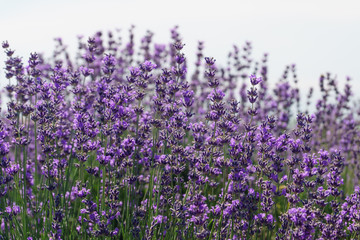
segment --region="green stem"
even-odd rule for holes
[[[225,197],[226,194],[230,183],[230,180],[228,180],[225,191],[223,193],[222,200],[222,204],[224,203]],[[221,230],[221,225],[223,217],[223,211],[222,209],[221,214],[218,226],[218,232],[219,233],[220,228]],[[209,237],[209,240],[211,240],[215,227],[215,220],[211,230]],[[218,236],[218,238],[220,238],[220,234],[218,234]]]
[[[23,221],[23,238],[26,239],[27,237],[27,224],[26,220],[27,212],[27,208],[26,191],[26,155],[25,145],[23,148]]]

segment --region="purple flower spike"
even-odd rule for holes
[[[250,81],[253,86],[254,86],[260,83],[261,81],[262,83],[262,78],[260,77],[257,78],[255,75],[250,75]]]

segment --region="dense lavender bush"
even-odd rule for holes
[[[360,239],[360,188],[356,186],[359,176],[359,136],[358,108],[351,104],[351,88],[348,79],[342,92],[330,73],[320,77],[321,98],[316,101],[312,99],[312,88],[306,100],[301,99],[297,82],[295,65],[288,66],[273,89],[268,88],[267,55],[255,63],[251,57],[251,44],[247,42],[242,48],[235,46],[228,56],[228,63],[222,67],[212,58],[203,56],[203,43],[199,42],[194,72],[190,75],[183,51],[184,45],[176,27],[171,32],[171,41],[168,45],[152,44],[152,33],[148,32],[136,49],[132,27],[129,40],[124,46],[121,38],[110,32],[104,37],[100,31],[85,42],[80,37],[78,53],[75,59],[71,59],[61,39],[57,39],[57,46],[52,58],[47,60],[41,55],[33,53],[27,62],[16,56],[7,41],[1,44],[7,56],[4,76],[10,81],[3,93],[3,100],[7,102],[7,110],[2,112],[0,127],[0,222],[1,226],[0,239],[243,239]],[[301,103],[306,103],[307,111],[301,112]],[[315,102],[316,108],[308,107]]]

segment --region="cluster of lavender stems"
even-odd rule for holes
[[[259,62],[251,58],[252,45],[248,41],[242,47],[234,46],[228,55],[228,61],[222,66],[212,58],[203,56],[204,42],[198,43],[193,74],[187,71],[188,62],[183,52],[184,46],[177,27],[171,30],[170,44],[157,44],[152,41],[153,32],[148,31],[138,46],[134,42],[134,27],[130,27],[128,41],[119,32],[97,33],[87,39],[80,37],[77,54],[73,59],[60,38],[56,38],[56,48],[51,58],[47,59],[42,54],[32,53],[27,62],[17,56],[6,40],[2,44],[5,54],[5,68],[1,77],[4,88],[1,93],[5,108],[0,113],[0,239],[137,239],[142,240],[219,239],[360,239],[360,190],[358,183],[360,176],[360,138],[359,107],[353,96],[350,83],[351,79],[347,77],[344,89],[340,89],[334,76],[329,73],[320,76],[320,99],[314,99],[313,89],[301,95],[295,65],[288,65],[274,88],[269,87],[267,53]]]

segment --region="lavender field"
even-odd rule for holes
[[[301,87],[294,64],[287,66],[279,80],[269,78],[267,53],[260,59],[253,59],[251,42],[233,47],[226,62],[216,62],[216,56],[204,56],[204,42],[198,42],[195,63],[189,62],[183,52],[187,46],[176,27],[171,30],[171,38],[168,44],[155,44],[150,31],[141,39],[141,44],[135,44],[133,28],[128,35],[115,32],[98,32],[93,35],[79,39],[77,54],[72,58],[61,38],[56,39],[56,47],[50,59],[35,51],[26,59],[16,55],[16,46],[6,41],[2,42],[5,67],[1,80],[6,86],[1,93],[3,104],[0,121],[0,239],[137,239],[141,240],[214,239],[360,239],[360,124],[359,119],[360,107],[351,87],[352,79],[344,79],[345,87],[339,87],[334,74],[326,73],[318,77],[319,92]]]

